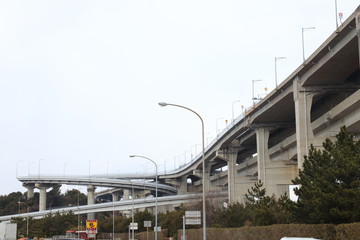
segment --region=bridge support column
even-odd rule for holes
[[[205,193],[207,193],[210,189],[210,171],[211,167],[210,164],[206,164],[208,165],[205,165],[205,171],[203,173],[203,177],[202,182],[204,185]]]
[[[88,205],[95,204],[95,191],[96,187],[93,185],[88,185],[87,188],[87,203]],[[94,212],[92,213],[88,213],[87,215],[87,219],[95,219],[95,214]]]
[[[112,200],[113,202],[118,201],[119,201],[119,194],[117,192],[113,192],[112,195]]]
[[[236,176],[236,167],[237,155],[237,151],[231,150],[227,151],[218,151],[217,154],[218,156],[227,161],[228,171],[228,204],[232,204],[236,202],[235,186]]]
[[[270,159],[268,149],[268,141],[270,133],[270,129],[268,128],[257,128],[256,131],[257,151],[257,156],[258,176],[258,180],[260,180],[263,182],[265,189],[266,187],[266,170],[267,164],[269,164]]]
[[[360,11],[356,11],[356,18],[355,16],[356,22],[356,27],[358,40],[359,54],[358,52],[359,58],[359,62],[360,60]]]
[[[182,194],[186,194],[187,192],[187,176],[183,176],[182,178],[181,176],[179,187],[179,193]]]
[[[146,196],[147,196],[152,193],[151,192],[150,190],[140,190],[142,191],[138,191],[138,194],[140,198],[146,198]],[[155,195],[155,190],[154,192],[154,197]]]
[[[33,184],[23,184],[24,187],[27,188],[27,199],[30,199],[34,197],[34,191],[35,185]]]
[[[46,209],[46,191],[48,187],[49,189],[49,186],[44,184],[35,184],[36,188],[38,188],[40,192],[39,195],[39,211],[45,211]]]
[[[301,80],[298,76],[293,83],[293,87],[295,108],[296,130],[297,155],[298,169],[302,169],[304,160],[304,155],[308,155],[308,148],[309,144],[314,138],[313,132],[311,124],[311,110],[313,95],[311,92],[307,93],[305,88],[301,88]]]
[[[39,190],[40,188],[39,204],[39,211],[45,211],[46,209],[46,189],[48,188],[44,187],[40,187]]]
[[[128,189],[123,189],[123,200],[129,200],[130,192],[130,190]]]

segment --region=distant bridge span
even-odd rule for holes
[[[105,203],[101,203],[94,205],[87,205],[70,207],[60,208],[55,209],[36,212],[32,212],[26,213],[9,215],[5,216],[0,216],[0,221],[9,221],[13,218],[18,218],[16,217],[25,218],[30,217],[37,218],[41,218],[49,214],[60,213],[67,213],[71,212],[75,214],[85,214],[97,212],[125,211],[130,211],[134,208],[135,209],[144,209],[148,208],[152,209],[155,205],[155,198],[146,198],[144,199],[139,199],[120,201]],[[197,202],[202,197],[198,194],[188,194],[186,195],[177,195],[173,196],[159,197],[157,203],[159,207],[163,209],[163,211],[169,210],[173,210],[175,206],[179,206],[182,204],[193,202]],[[211,197],[215,199],[224,197],[227,193],[223,192],[223,193],[212,194]]]
[[[18,180],[22,182],[26,186],[34,185],[38,184],[43,185],[59,184],[74,185],[85,185],[83,186],[93,185],[99,187],[118,188],[123,189],[127,189],[132,190],[133,187],[135,191],[136,190],[143,190],[144,188],[150,191],[155,191],[157,185],[153,182],[142,181],[131,179],[127,180],[127,179],[100,178],[93,177],[89,178],[83,177],[69,177],[47,176],[41,176],[37,177],[33,176],[29,176],[27,177],[18,177]],[[166,184],[157,183],[158,191],[161,195],[173,195],[177,193],[177,188]]]

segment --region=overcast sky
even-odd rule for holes
[[[305,32],[305,55],[309,56],[336,28],[335,1],[325,0],[195,1],[150,0],[56,1],[46,0],[32,1],[0,0],[0,162],[1,195],[16,191],[27,191],[15,177],[30,175],[69,175],[144,173],[152,173],[156,171],[152,162],[139,158],[128,158],[132,154],[143,155],[156,161],[160,172],[169,171],[190,160],[201,148],[201,127],[199,119],[191,112],[175,107],[159,107],[158,102],[166,102],[184,105],[198,112],[205,120],[205,141],[210,143],[226,126],[226,122],[242,113],[241,106],[248,107],[252,104],[252,80],[262,79],[254,84],[255,96],[262,96],[275,88],[274,57],[287,57],[277,62],[278,82],[282,81],[302,63],[302,46],[301,35],[303,27],[316,27]],[[359,0],[337,0],[338,11],[342,12],[345,20],[360,4]]]

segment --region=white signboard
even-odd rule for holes
[[[185,211],[185,217],[188,218],[200,218],[201,216],[201,211]]]
[[[144,221],[144,227],[151,227],[151,221]]]
[[[138,230],[138,223],[130,223],[130,230]]]
[[[185,224],[188,225],[201,225],[201,218],[185,218]]]

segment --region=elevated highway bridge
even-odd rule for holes
[[[270,93],[240,116],[205,149],[205,169],[202,169],[202,158],[199,156],[182,168],[167,174],[159,174],[158,179],[151,178],[162,184],[169,185],[175,188],[177,194],[182,195],[201,191],[204,183],[206,193],[227,190],[225,199],[228,203],[243,202],[243,196],[255,182],[261,180],[268,194],[278,196],[289,191],[289,187],[303,165],[304,158],[311,143],[318,148],[326,138],[334,138],[342,126],[347,126],[348,131],[360,137],[360,71],[359,67],[360,25],[360,8],[358,7],[352,15],[308,58],[289,76]],[[28,185],[24,178],[18,179]],[[176,192],[171,190],[169,195]]]

